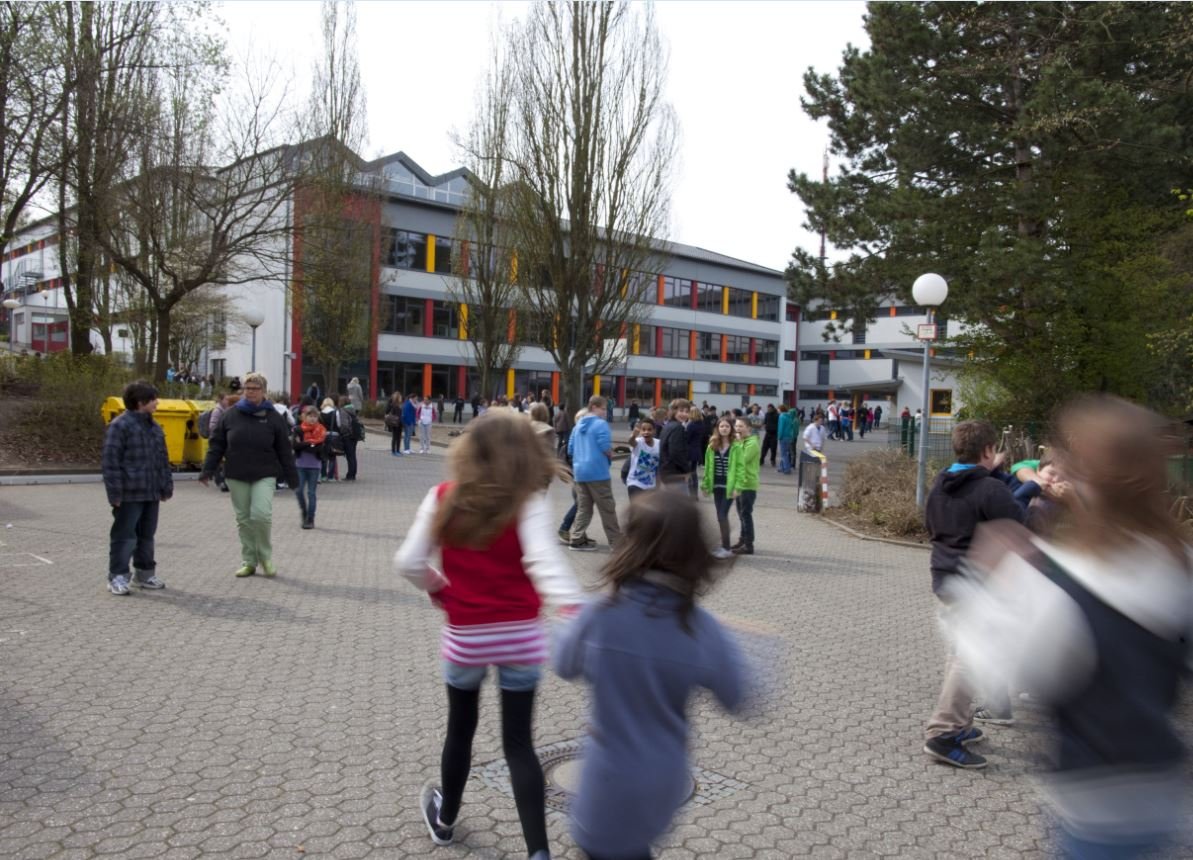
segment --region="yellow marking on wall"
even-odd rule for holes
[[[436,237],[432,234],[428,234],[426,238],[426,272],[435,272],[436,254]]]
[[[599,374],[594,374],[593,379],[593,396],[600,396],[601,377]]]
[[[758,319],[758,294],[756,291],[752,293],[751,306],[751,319]]]
[[[729,315],[729,287],[722,287],[722,315]]]
[[[507,372],[507,398],[512,399],[515,394],[515,372],[513,368],[510,368]]]
[[[459,303],[459,340],[465,340],[468,338],[468,305],[465,303]]]
[[[640,324],[634,324],[632,336],[632,354],[636,355],[640,355]]]

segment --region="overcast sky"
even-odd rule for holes
[[[807,119],[799,105],[804,69],[835,72],[846,44],[866,46],[862,2],[701,2],[665,0],[656,4],[658,26],[670,50],[668,91],[681,125],[680,158],[673,194],[671,239],[782,270],[796,245],[817,249],[818,238],[800,229],[803,218],[798,200],[785,186],[789,169],[819,173],[828,136],[824,125]],[[401,150],[434,175],[461,166],[449,134],[467,127],[476,87],[485,67],[493,21],[519,17],[525,3],[451,2],[357,2],[359,56],[368,104],[369,134],[364,156],[373,157]],[[222,8],[233,53],[263,52],[292,67],[299,92],[308,92],[310,67],[319,50],[319,3],[314,0],[270,2],[227,2]]]

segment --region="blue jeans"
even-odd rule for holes
[[[573,485],[572,492],[572,505],[566,513],[560,525],[560,531],[566,531],[570,532],[578,511],[578,502],[575,490]]]
[[[411,442],[414,431],[414,425],[403,425],[403,448],[404,452],[409,453],[411,450]]]
[[[792,456],[793,440],[784,440],[780,439],[778,443],[780,455],[780,460],[779,471],[784,474],[790,474],[793,465],[792,460]]]
[[[297,469],[299,476],[299,484],[297,491],[300,505],[303,509],[306,519],[313,522],[315,516],[317,503],[317,488],[321,470],[313,468],[301,468]]]
[[[755,539],[753,512],[757,494],[757,490],[741,490],[735,501],[741,526],[740,537],[741,543],[748,547],[752,547]]]
[[[515,664],[503,665],[497,664],[498,682],[500,689],[515,692],[521,692],[535,689],[541,676],[542,668],[540,664]],[[488,666],[466,666],[443,660],[443,674],[445,682],[452,687],[463,690],[478,690],[487,672]]]
[[[160,501],[124,501],[120,506],[112,509],[113,521],[110,532],[109,582],[116,576],[128,576],[130,559],[136,572],[137,579],[142,581],[154,575],[155,567],[154,551],[155,547],[154,538],[158,522]]]

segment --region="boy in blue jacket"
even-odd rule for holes
[[[605,533],[611,548],[621,539],[610,477],[610,463],[612,459],[611,431],[605,419],[607,400],[595,394],[588,402],[588,412],[573,429],[568,442],[568,453],[572,460],[574,481],[577,497],[577,514],[572,526],[570,549],[578,551],[592,551],[596,544],[587,537],[586,530],[592,519],[594,506],[599,513]]]

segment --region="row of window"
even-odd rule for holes
[[[646,300],[660,305],[732,316],[778,322],[781,302],[779,296],[758,293],[738,288],[664,276],[656,294],[651,290],[659,279],[645,273],[639,273],[631,279],[630,287],[638,290]],[[390,230],[383,256],[384,263],[391,267],[448,274],[453,272],[453,263],[461,252],[461,244],[449,238],[436,236],[432,246],[430,235],[420,232],[395,228]],[[755,300],[758,308],[755,317]]]
[[[867,349],[865,350],[843,350],[821,351],[801,351],[800,356],[801,360],[814,360],[822,362],[832,361],[881,359],[886,357],[882,351],[877,349]]]

